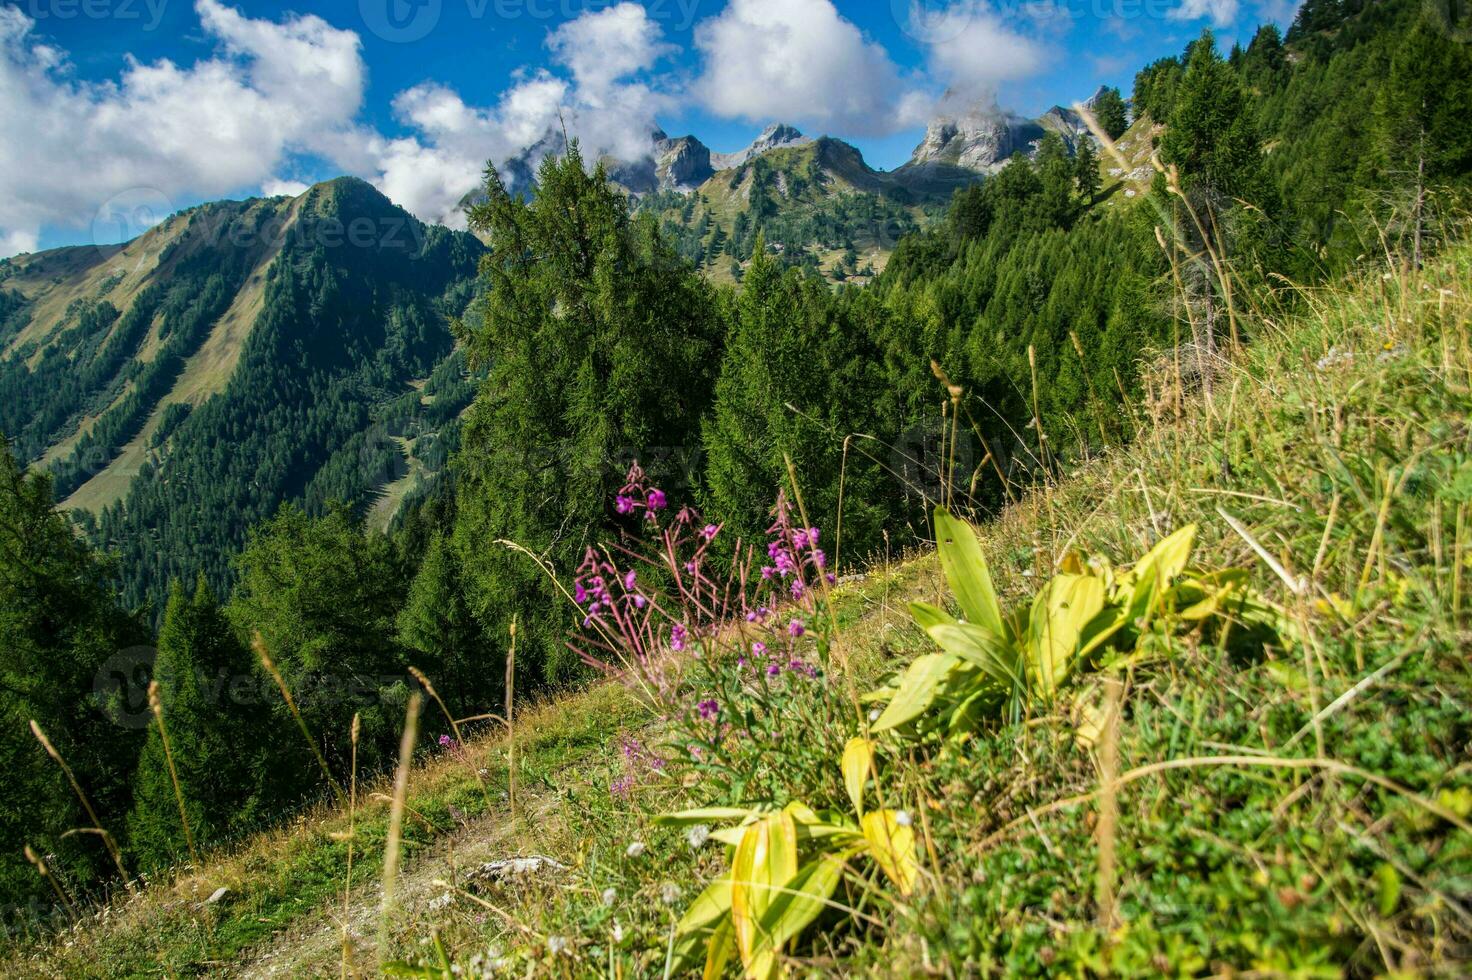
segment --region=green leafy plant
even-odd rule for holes
[[[1075,671],[1111,663],[1141,652],[1141,636],[1200,627],[1218,632],[1224,646],[1234,624],[1253,637],[1280,632],[1282,616],[1246,585],[1246,570],[1188,571],[1197,526],[1188,524],[1163,539],[1126,571],[1115,570],[1106,559],[1066,555],[1059,570],[1028,603],[1004,614],[973,527],[939,507],[934,518],[940,564],[960,611],[960,619],[925,601],[910,604],[912,617],[941,650],[917,658],[894,684],[867,694],[869,702],[887,702],[871,731],[947,738],[970,732],[989,718],[1019,718],[1029,703],[1051,703]]]
[[[731,807],[709,807],[660,816],[658,823],[688,826],[735,821],[734,825],[711,832],[711,837],[729,845],[729,868],[697,897],[676,925],[670,968],[685,971],[697,966],[704,949],[704,977],[719,978],[734,952],[748,978],[770,978],[785,972],[780,953],[828,908],[856,914],[833,897],[853,858],[867,857],[901,897],[911,895],[917,886],[920,869],[916,836],[906,811],[887,808],[865,811],[864,790],[876,773],[875,746],[871,739],[855,737],[846,744],[842,759],[843,780],[853,806],[853,816],[835,811],[819,813],[797,800],[778,810]]]

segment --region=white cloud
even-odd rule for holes
[[[1239,9],[1239,0],[1184,0],[1181,4],[1167,13],[1167,19],[1187,21],[1209,18],[1216,27],[1227,27],[1236,22]]]
[[[363,161],[343,152],[364,142],[352,124],[361,106],[365,75],[356,33],[335,28],[316,16],[296,16],[279,23],[249,19],[213,0],[197,0],[195,7],[207,36],[219,43],[219,53],[186,68],[166,59],[147,64],[130,59],[117,81],[81,82],[71,80],[66,55],[34,38],[35,23],[14,7],[0,8],[0,240],[7,250],[33,245],[43,226],[86,228],[104,202],[146,189],[153,198],[168,200],[220,195],[263,183],[291,153],[322,153],[342,166]]]
[[[309,185],[300,181],[280,178],[271,178],[263,183],[261,187],[261,194],[266,197],[285,196],[296,197],[308,190]]]
[[[855,25],[841,16],[830,0],[733,0],[721,14],[697,25],[694,39],[704,58],[703,72],[697,83],[698,96],[714,114],[757,122],[782,121],[809,124],[855,134],[886,134],[916,121],[899,117],[899,107],[907,102],[908,88],[884,48],[866,39]]]
[[[617,80],[634,74],[650,66],[672,49],[660,41],[661,30],[639,3],[625,2],[600,11],[587,13],[558,27],[548,38],[547,44],[557,60],[571,71],[580,88],[591,93],[605,92]]]
[[[927,46],[928,63],[932,77],[946,86],[952,98],[968,104],[994,97],[999,84],[1029,77],[1045,68],[1049,53],[1045,44],[1024,33],[984,0],[959,0],[946,8],[926,14],[926,33],[921,37]],[[1066,15],[1066,8],[1051,3],[1037,8],[1039,23],[1053,22]]]
[[[539,164],[534,152],[555,149],[558,141],[542,142],[549,133],[560,135],[562,128],[580,140],[589,159],[605,154],[632,161],[648,155],[657,113],[674,104],[674,99],[636,77],[649,72],[671,49],[660,41],[660,29],[640,4],[626,2],[570,20],[549,34],[547,42],[554,68],[566,69],[570,79],[544,69],[523,77],[490,108],[470,107],[455,91],[437,84],[420,85],[399,94],[394,101],[395,115],[414,135],[374,143],[376,183],[391,198],[422,218],[462,226],[464,219],[457,207],[466,194],[476,190],[487,159],[499,164],[532,149],[531,167]]]

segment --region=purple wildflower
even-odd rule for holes
[[[707,524],[700,533],[705,540],[710,541],[716,536],[719,531],[719,526],[714,524]]]
[[[760,571],[761,577],[764,580],[770,580],[776,573],[776,569],[770,566],[763,566]]]
[[[715,718],[719,712],[719,706],[716,701],[707,699],[699,702],[697,708],[700,718],[705,721],[709,721]]]
[[[676,623],[671,626],[670,641],[670,648],[676,652],[683,652],[686,648],[688,636],[687,631],[683,624]]]
[[[582,605],[588,601],[588,593],[582,582],[576,582],[574,589],[574,597],[577,604]]]
[[[787,629],[790,636],[795,638],[803,636],[805,632],[804,624],[799,619],[794,619],[789,622]]]
[[[766,645],[762,641],[757,641],[752,644],[752,652],[754,656],[761,657],[765,656],[767,651]]]
[[[442,734],[438,740],[438,744],[443,748],[449,748],[453,743],[453,739],[447,734]]]
[[[625,575],[623,579],[623,585],[625,590],[633,590],[637,583],[637,574],[635,570],[630,570]]]
[[[667,507],[667,500],[666,496],[662,490],[655,488],[648,490],[646,498],[647,506],[652,510],[658,510]]]
[[[630,497],[626,495],[621,494],[616,496],[615,503],[615,509],[618,514],[625,515],[632,513],[635,506],[634,500]]]
[[[775,662],[768,666],[766,673],[770,677],[776,678],[781,672],[781,666]]]

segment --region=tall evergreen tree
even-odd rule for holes
[[[459,558],[443,533],[434,533],[397,618],[398,636],[415,666],[425,671],[454,712],[464,715],[477,714],[498,702],[505,676],[499,668],[501,643],[492,643],[472,613],[465,593]]]
[[[1118,88],[1106,87],[1099,93],[1094,106],[1094,113],[1100,126],[1112,140],[1117,140],[1127,130],[1129,123],[1127,106]]]
[[[174,582],[158,639],[153,678],[159,685],[162,710],[189,830],[200,849],[257,826],[270,811],[264,785],[271,750],[287,732],[272,724],[260,701],[262,678],[201,575],[192,595]],[[128,822],[130,849],[141,870],[156,870],[187,858],[187,840],[161,734],[156,724],[151,725],[133,782],[133,806]]]
[[[113,866],[96,835],[66,833],[89,822],[62,773],[32,735],[28,724],[34,719],[65,758],[110,831],[121,837],[128,790],[126,779],[139,750],[141,728],[133,722],[145,708],[139,670],[146,670],[143,629],[117,607],[111,567],[91,552],[67,518],[54,507],[50,479],[23,471],[0,437],[0,764],[8,782],[0,810],[0,895],[19,904],[28,896],[49,897],[49,890],[22,856],[27,843],[71,880],[90,883]]]
[[[502,636],[514,614],[521,623],[518,657],[529,679],[562,677],[575,667],[563,643],[569,616],[542,570],[526,557],[496,542],[506,539],[547,558],[560,574],[567,574],[601,531],[620,523],[612,502],[628,464],[637,458],[669,488],[686,479],[718,359],[718,332],[711,289],[665,242],[650,216],[631,220],[625,197],[609,187],[602,165],[587,171],[575,142],[565,157],[545,160],[530,201],[508,193],[495,169],[487,169],[486,200],[471,211],[472,225],[491,242],[491,254],[482,264],[483,315],[461,331],[471,361],[490,368],[467,420],[461,454],[455,551],[466,558],[467,591],[474,614],[491,635]]]
[[[335,775],[344,771],[349,753],[348,733],[354,712],[362,714],[363,742],[358,755],[364,766],[377,766],[390,757],[402,722],[402,708],[410,683],[402,651],[395,639],[395,618],[408,581],[391,543],[382,534],[366,533],[360,521],[341,506],[316,519],[288,504],[273,519],[252,530],[246,548],[234,561],[238,583],[226,613],[245,636],[258,632]],[[277,774],[297,774],[276,789],[301,793],[320,791],[322,779],[309,753],[277,769]],[[272,711],[283,725],[295,724],[272,687],[267,687]],[[296,738],[286,738],[276,748],[282,754],[308,751]]]
[[[1102,179],[1099,169],[1099,160],[1090,140],[1085,138],[1080,140],[1074,162],[1075,180],[1078,190],[1086,206],[1093,204],[1102,186]]]

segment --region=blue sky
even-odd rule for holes
[[[128,237],[175,209],[213,198],[291,191],[343,172],[365,177],[424,219],[457,223],[454,202],[474,185],[481,163],[523,151],[560,117],[588,144],[623,157],[640,153],[652,124],[674,135],[694,133],[718,152],[739,149],[771,120],[849,139],[875,167],[893,168],[906,160],[929,119],[958,104],[990,100],[1029,115],[1085,97],[1102,83],[1128,88],[1139,65],[1179,50],[1204,27],[1214,27],[1224,47],[1265,21],[1291,17],[1291,0],[894,0],[346,0],[285,3],[220,0],[23,0],[0,4],[0,253]]]

